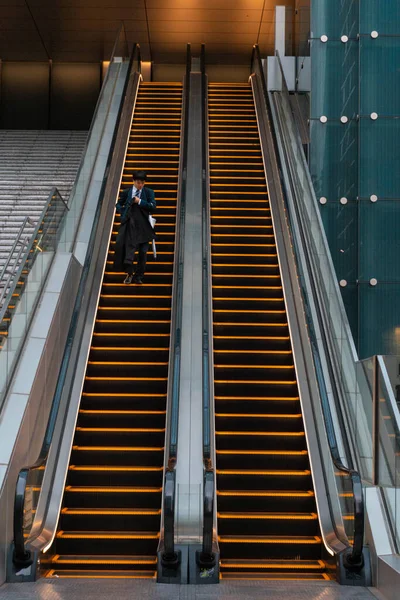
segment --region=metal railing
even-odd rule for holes
[[[336,378],[331,366],[328,372],[323,367],[320,352],[325,352],[324,356],[329,356],[325,338],[327,334],[321,311],[321,307],[315,289],[319,278],[315,279],[309,254],[310,250],[309,241],[303,230],[298,238],[293,233],[293,216],[289,208],[289,220],[292,224],[292,238],[296,259],[300,285],[308,327],[315,372],[318,384],[325,428],[333,464],[337,472],[336,483],[338,490],[338,495],[341,499],[342,514],[347,518],[344,522],[347,527],[347,535],[343,535],[337,532],[338,536],[347,548],[345,558],[346,566],[350,569],[363,567],[364,511],[364,500],[360,473],[351,467],[353,462],[345,424],[340,420],[340,411],[337,412],[344,446],[347,465],[343,461],[340,454],[326,383],[327,375],[337,401],[341,391],[335,387]],[[258,46],[254,46],[251,67],[261,78],[264,96],[270,122],[272,125],[272,116],[269,98],[265,80],[265,76]],[[275,133],[272,128],[276,156],[279,161],[279,151]],[[318,321],[320,336],[317,340],[314,324],[315,317]],[[286,85],[283,69],[279,61],[283,85]],[[311,299],[307,287],[306,280],[311,283],[312,293]],[[283,91],[290,106],[287,87]],[[310,306],[311,301],[316,309],[312,312]],[[299,141],[301,154],[304,158],[302,146]],[[305,257],[305,262],[299,260],[300,255]],[[353,522],[352,530],[348,524]],[[348,478],[340,477],[340,473]],[[284,188],[284,181],[280,182]],[[318,341],[323,343],[322,348]],[[351,497],[351,503],[347,500]],[[285,114],[286,120],[289,115]],[[282,178],[282,168],[280,170]]]
[[[4,304],[7,294],[22,260],[32,234],[30,229],[36,227],[36,223],[29,217],[25,217],[19,229],[15,240],[10,250],[9,255],[0,273],[0,311]],[[24,230],[29,228],[29,233]],[[0,323],[2,321],[0,312]]]
[[[68,371],[71,367],[70,362],[79,319],[81,315],[83,303],[87,301],[85,294],[90,269],[93,269],[93,255],[100,216],[111,171],[110,166],[113,160],[119,126],[125,102],[121,102],[107,160],[106,176],[103,181],[94,218],[85,261],[82,272],[60,369],[42,446],[37,459],[33,465],[20,470],[17,480],[14,504],[14,540],[13,563],[17,569],[25,568],[33,563],[34,558],[30,549],[26,548],[26,541],[29,541],[29,532],[32,524],[30,519],[27,520],[27,514],[32,513],[32,504],[33,493],[40,494],[41,484],[54,433]],[[139,57],[139,46],[135,44],[130,58],[130,62],[123,92],[122,99],[126,95],[133,63]],[[28,505],[29,511],[25,510]]]
[[[50,193],[37,223],[33,223],[29,217],[25,218],[20,230],[19,235],[12,248],[10,255],[3,268],[1,275],[1,280],[3,287],[0,294],[0,337],[3,341],[0,345],[0,410],[22,349],[39,299],[56,252],[63,222],[68,209],[66,204],[57,189],[53,188]],[[28,222],[35,230],[28,236],[24,237],[24,230]]]
[[[171,568],[177,568],[180,562],[179,555],[175,550],[175,510],[176,488],[176,465],[178,457],[178,435],[180,391],[181,353],[181,344],[184,254],[184,240],[186,201],[187,162],[188,146],[189,102],[191,62],[191,45],[187,44],[185,81],[181,129],[181,146],[179,170],[180,178],[178,185],[178,200],[175,237],[177,247],[174,260],[174,270],[172,292],[172,309],[173,321],[171,329],[168,396],[167,401],[169,420],[167,424],[166,447],[167,454],[166,461],[166,469],[163,493],[163,538],[160,542],[161,560],[163,566]]]
[[[210,327],[212,323],[212,306],[210,278],[211,274],[210,254],[211,250],[210,224],[209,187],[209,163],[207,82],[205,64],[205,44],[201,48],[200,66],[201,70],[202,124],[202,169],[203,173],[202,192],[202,332],[202,374],[203,438],[202,442],[203,452],[204,477],[203,486],[203,536],[202,551],[197,554],[197,561],[200,568],[209,568],[214,566],[216,562],[216,556],[213,548],[214,544],[215,488],[215,467],[213,463],[213,432],[212,421],[214,417],[213,404],[213,354],[212,331]]]

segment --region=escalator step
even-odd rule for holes
[[[103,530],[110,531],[158,531],[161,509],[146,510],[122,509],[83,509],[65,508],[61,510],[60,521],[60,528],[65,531],[88,531],[99,531]]]
[[[320,550],[321,540],[320,536],[287,536],[279,535],[275,536],[271,535],[267,536],[243,536],[225,535],[218,537],[221,552],[221,556],[232,559],[242,556],[253,559],[264,558],[267,554],[269,559],[287,559],[295,560],[300,556],[305,560],[319,560],[321,552]]]
[[[66,486],[64,497],[64,507],[71,508],[123,508],[127,508],[160,509],[162,487],[151,488],[141,487],[127,487],[117,486],[113,487],[84,486],[78,487]]]
[[[84,569],[76,570],[75,567],[73,570],[61,569],[50,569],[43,575],[47,578],[58,578],[63,579],[67,578],[86,579],[147,579],[156,579],[156,571],[135,570],[133,565],[129,563],[130,570],[125,571],[121,569],[117,570],[103,569],[90,569],[82,570]],[[74,567],[77,565],[74,562]]]
[[[212,275],[215,423],[218,527],[222,578],[237,579],[328,579],[326,564],[321,559],[321,541],[305,434],[276,245],[251,86],[247,84],[210,84],[208,88],[211,252]]]
[[[156,555],[159,539],[159,532],[146,532],[142,531],[138,532],[122,531],[123,532],[99,531],[94,532],[88,531],[67,531],[59,530],[57,534],[57,548],[60,554],[71,554],[79,545],[79,550],[84,554],[111,554],[118,544],[118,550],[121,555],[130,554],[136,550],[138,554],[149,555]]]
[[[72,449],[71,458],[71,464],[88,465],[96,466],[100,464],[115,465],[124,465],[129,466],[133,464],[137,466],[157,467],[162,463],[164,451],[163,445],[159,447],[137,446],[82,446],[74,445]]]
[[[182,107],[182,84],[140,83],[136,107],[131,127],[120,190],[132,185],[132,172],[141,168],[148,172],[147,186],[154,190],[157,202],[157,261],[149,249],[146,274],[142,285],[124,285],[125,273],[114,270],[115,244],[121,220],[120,213],[115,215],[90,351],[73,444],[53,558],[44,562],[48,577],[109,578],[154,578],[156,574],[156,555],[160,537],[161,504],[163,477],[172,290],[175,244],[175,230]]]
[[[267,505],[270,512],[311,512],[315,511],[315,500],[313,492],[309,491],[298,491],[293,490],[285,492],[281,491],[248,491],[232,490],[228,491],[224,490],[218,490],[217,495],[217,502],[218,510],[224,512],[232,511],[263,512]]]
[[[290,536],[293,531],[293,526],[295,526],[297,535],[306,536],[311,534],[318,535],[318,517],[316,513],[251,513],[239,513],[227,512],[218,514],[219,523],[218,532],[220,536],[229,535],[237,535],[241,536],[245,535],[254,536],[260,535],[281,536]]]

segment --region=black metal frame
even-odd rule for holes
[[[45,465],[52,441],[71,355],[76,331],[93,254],[100,215],[104,200],[106,187],[110,174],[110,169],[115,147],[124,104],[121,102],[107,160],[105,173],[94,218],[85,261],[82,272],[67,338],[51,408],[41,449],[38,457],[33,465],[21,469],[18,475],[16,485],[14,505],[13,530],[14,538],[13,563],[17,569],[26,568],[33,564],[34,559],[30,550],[26,549],[23,530],[25,495],[27,481],[30,471]],[[140,46],[135,44],[132,51],[122,96],[124,99],[128,86],[133,62],[137,58],[140,66]]]
[[[311,345],[319,389],[324,420],[332,460],[336,468],[349,476],[352,487],[354,502],[354,540],[345,553],[344,562],[347,569],[358,570],[364,566],[363,548],[365,513],[363,490],[360,474],[352,468],[352,459],[344,423],[340,423],[345,447],[346,455],[350,468],[345,466],[341,460],[331,411],[322,371],[321,361],[316,342],[316,338],[310,313],[306,298],[303,293],[303,300],[309,328]],[[254,45],[251,60],[251,71],[256,73],[260,76],[266,108],[273,140],[276,157],[281,175],[282,173],[276,136],[272,123],[273,122],[265,77],[258,45]],[[322,338],[328,357],[329,355],[322,319],[318,305],[315,289],[313,285],[313,293],[318,313],[318,319],[321,325]],[[333,384],[333,390],[337,407],[339,392]],[[335,380],[332,376],[331,380],[334,385]],[[283,180],[280,186],[284,189]],[[332,367],[329,367],[332,375]],[[310,259],[306,256],[308,263]]]
[[[164,526],[163,548],[161,555],[162,566],[177,569],[180,563],[180,555],[175,550],[174,536],[175,522],[175,499],[176,493],[175,470],[178,453],[178,435],[180,390],[181,344],[183,285],[184,251],[183,236],[185,219],[188,141],[189,107],[191,60],[191,46],[187,43],[185,85],[185,97],[183,121],[183,143],[181,169],[180,211],[178,215],[180,237],[177,241],[178,246],[177,253],[175,289],[173,291],[173,309],[175,316],[175,330],[170,332],[173,339],[173,352],[172,373],[168,374],[172,379],[169,424],[169,439],[166,443],[168,454],[168,460],[167,469],[165,474],[163,504]]]

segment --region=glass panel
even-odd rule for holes
[[[373,359],[367,359],[356,364],[358,390],[354,406],[353,421],[352,423],[355,436],[355,445],[358,451],[360,463],[361,473],[364,480],[368,480],[372,482],[373,474],[373,446],[372,442],[373,436],[373,378],[374,368]]]
[[[359,0],[342,0],[334,2],[330,0],[320,0],[317,2],[313,2],[311,14],[311,38],[319,37],[326,34],[329,37],[339,39],[344,33],[350,37],[357,37],[358,29]]]
[[[378,31],[380,34],[391,35],[398,35],[399,31],[400,13],[400,3],[396,0],[385,1],[379,0],[362,0],[360,15],[360,31],[363,33],[369,33],[374,30]]]
[[[357,279],[357,245],[358,213],[358,206],[354,201],[343,205],[338,202],[329,202],[321,207],[321,214],[327,236],[330,241],[330,249],[338,280],[344,279],[350,283],[354,283]]]
[[[396,280],[400,281],[400,260],[388,260],[388,257],[400,257],[400,200],[383,200],[373,203],[368,200],[363,200],[359,202],[360,220],[360,256],[359,277],[360,281],[368,281],[373,277],[377,279],[380,285],[382,281],[392,282]]]
[[[400,171],[399,167],[400,157],[400,150],[398,141],[400,136],[400,119],[378,118],[375,122],[369,118],[361,118],[360,123],[360,141],[363,151],[360,157],[360,197],[369,198],[374,193],[380,198],[399,197],[400,183]]]
[[[311,98],[311,117],[319,119],[323,114],[331,119],[339,119],[342,115],[353,119],[358,113],[358,102],[359,50],[358,41],[352,40],[345,44],[340,41],[329,41],[325,44],[319,40],[311,40],[311,47],[311,78],[312,82],[318,81],[318,85],[313,86]]]
[[[363,333],[361,341],[360,352],[364,355],[370,356],[374,354],[374,351],[378,346],[384,354],[396,354],[400,345],[400,321],[398,300],[400,293],[400,283],[386,283],[378,281],[377,286],[371,286],[367,283],[359,285],[359,300],[360,322],[363,323]]]
[[[49,269],[52,263],[60,234],[60,228],[67,210],[66,205],[56,189],[46,204],[41,217],[24,254],[21,258],[21,263],[12,282],[6,299],[0,313],[0,408],[4,399],[4,395],[7,388],[25,339],[26,334]]]
[[[360,79],[360,115],[369,115],[374,111],[381,115],[400,115],[399,99],[400,95],[400,42],[399,38],[379,36],[376,40],[368,36],[363,36],[360,40],[360,67],[362,75]]]
[[[384,379],[381,371],[379,371],[378,386],[379,412],[378,418],[379,434],[379,447],[378,462],[379,484],[382,488],[386,502],[387,510],[395,536],[396,544],[398,550],[400,539],[400,475],[398,470],[399,466],[398,458],[400,454],[400,440],[399,429],[400,417],[396,406],[388,394],[387,383]]]
[[[348,283],[346,287],[340,287],[340,291],[347,316],[350,326],[353,338],[358,345],[358,337],[359,333],[358,328],[358,286],[356,283],[350,284]]]
[[[355,200],[358,195],[357,190],[358,186],[357,165],[358,130],[356,121],[343,124],[338,121],[331,121],[324,124],[317,120],[311,120],[310,127],[311,144],[315,150],[311,153],[310,168],[317,198],[326,197],[328,201],[335,200],[345,197],[349,200]]]
[[[88,191],[88,186],[91,181],[100,147],[101,142],[115,89],[123,63],[119,62],[111,62],[107,70],[107,74],[99,98],[88,139],[85,151],[68,203],[69,211],[63,230],[61,238],[61,249],[65,251],[71,251]],[[96,184],[100,193],[101,184],[101,180]]]

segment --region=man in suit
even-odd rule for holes
[[[156,208],[154,191],[149,188],[145,187],[146,173],[142,171],[134,171],[133,176],[133,186],[123,191],[116,206],[117,211],[121,214],[121,222],[116,241],[115,249],[114,268],[118,270],[123,270],[127,273],[124,283],[129,285],[133,281],[137,284],[142,284],[145,270],[150,240],[156,239],[155,232],[149,221],[149,216]],[[138,259],[135,270],[134,266],[134,260],[136,249],[138,253]]]

